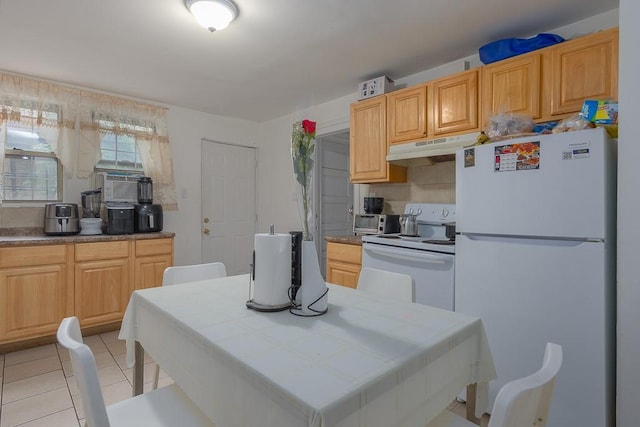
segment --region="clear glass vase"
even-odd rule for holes
[[[313,214],[313,183],[311,170],[306,175],[306,186],[296,183],[296,194],[298,209],[302,224],[303,240],[308,241],[313,241],[314,239],[313,233],[315,229],[315,218]]]
[[[300,122],[294,123],[291,148],[294,176],[296,184],[296,195],[298,207],[302,225],[303,236],[303,240],[308,241],[313,240],[313,234],[315,230],[315,223],[313,211],[313,170],[315,155],[315,146],[313,138],[304,134]]]

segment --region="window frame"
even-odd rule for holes
[[[51,158],[55,159],[57,166],[57,181],[56,183],[58,192],[56,200],[37,199],[27,200],[22,200],[8,199],[4,198],[4,193],[2,196],[2,203],[18,205],[16,204],[30,205],[57,202],[61,202],[63,199],[63,182],[64,184],[63,175],[64,175],[63,166],[60,160],[54,152],[33,151],[18,149],[5,149],[3,161],[8,157],[19,156],[42,157]],[[7,185],[5,181],[6,177],[6,170],[3,173],[3,192]]]
[[[139,124],[122,123],[107,117],[103,117],[98,120],[100,147],[100,158],[94,167],[94,171],[103,171],[121,173],[140,173],[144,174],[144,164],[137,142],[135,128],[143,128],[151,132],[152,128]],[[118,139],[123,137],[132,138],[134,149],[134,161],[133,168],[118,168],[118,152],[123,153],[127,151],[118,150],[119,144]],[[115,150],[105,149],[108,151],[114,152],[116,157],[115,163],[115,167],[111,168],[104,164],[102,155],[103,151],[103,138],[111,134],[115,139],[114,144]],[[141,165],[139,169],[134,168],[137,164]],[[128,129],[129,131],[123,130],[121,129]]]

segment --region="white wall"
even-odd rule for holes
[[[168,114],[169,135],[172,146],[178,205],[178,212],[166,212],[164,216],[164,230],[176,233],[174,256],[176,265],[192,264],[201,262],[201,142],[203,137],[214,141],[249,146],[255,146],[259,128],[256,123],[248,121],[223,117],[175,107],[169,107]]]
[[[640,39],[640,29],[637,24],[640,19],[640,3],[636,0],[620,0],[620,7],[619,116],[618,173],[618,245],[617,262],[618,322],[617,401],[618,411],[617,425],[621,427],[634,427],[639,424],[637,411],[640,406],[640,394],[637,389],[640,382],[640,272],[640,227],[638,223],[640,208],[640,194],[638,187],[640,180],[640,169],[637,164],[640,157],[640,145],[634,123],[640,115],[640,82],[637,77],[640,66],[637,44]]]
[[[298,211],[295,195],[295,183],[290,149],[292,125],[295,121],[306,119],[316,121],[318,125],[316,133],[318,136],[331,133],[349,128],[349,105],[357,99],[355,93],[324,104],[317,105],[265,123],[260,126],[260,137],[257,142],[258,150],[258,228],[260,233],[268,230],[270,224],[274,224],[276,231],[283,232],[301,229],[301,221]]]

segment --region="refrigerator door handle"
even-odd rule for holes
[[[604,239],[592,239],[588,238],[582,239],[576,239],[545,237],[516,236],[504,235],[477,234],[461,232],[459,235],[464,236],[469,239],[475,241],[501,242],[514,244],[515,243],[519,243],[529,245],[554,246],[573,247],[577,247],[583,244],[590,243],[600,243],[604,242]]]
[[[435,264],[444,264],[453,260],[453,256],[440,256],[426,253],[416,250],[406,250],[383,247],[365,246],[363,249],[373,254],[401,260],[417,261],[419,262]]]

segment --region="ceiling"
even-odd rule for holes
[[[619,7],[619,0],[237,0],[240,16],[225,30],[211,33],[198,25],[180,0],[0,0],[0,69],[69,84],[220,115],[262,122],[317,104],[356,92],[359,82],[382,75],[396,79],[477,53],[477,49],[485,43],[507,37],[529,37]]]

